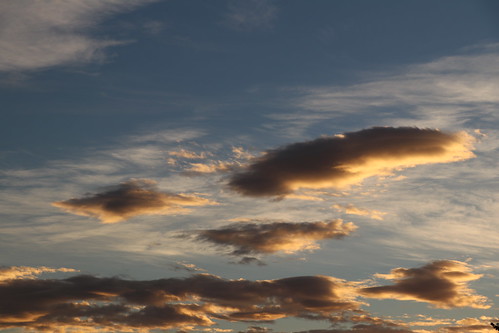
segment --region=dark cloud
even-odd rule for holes
[[[401,327],[396,328],[372,325],[361,325],[348,329],[340,329],[318,330],[312,330],[308,331],[296,332],[297,333],[417,333],[409,329]]]
[[[274,150],[270,150],[252,162],[245,170],[233,175],[229,182],[229,187],[243,195],[252,196],[285,196],[300,188],[339,188],[359,183],[366,178],[373,176],[388,175],[396,169],[405,168],[420,164],[452,162],[467,159],[474,156],[470,150],[473,138],[465,133],[445,133],[438,130],[407,127],[376,127],[338,136],[324,137],[311,141],[291,144]]]
[[[99,218],[103,223],[116,223],[138,215],[165,215],[183,213],[190,211],[185,206],[197,206],[212,205],[216,203],[205,198],[193,195],[165,193],[158,190],[156,186],[156,182],[148,179],[133,179],[110,188],[107,191],[86,196],[82,198],[75,198],[63,201],[55,202],[52,205],[74,214]]]
[[[172,278],[144,281],[136,281],[119,278],[103,278],[87,275],[82,275],[59,280],[13,279],[0,282],[0,328],[17,327],[30,328],[38,330],[67,327],[78,328],[88,327],[101,331],[127,329],[165,329],[212,325],[215,319],[234,321],[257,321],[264,322],[286,317],[327,318],[331,312],[357,309],[360,304],[353,300],[352,288],[346,281],[324,276],[306,276],[272,280],[252,281],[240,279],[230,280],[207,274],[200,274],[185,278]]]
[[[362,295],[369,297],[380,298],[389,298],[401,300],[412,300],[430,303],[436,307],[441,308],[467,307],[480,308],[489,308],[490,306],[486,304],[487,299],[483,296],[475,294],[474,291],[468,288],[468,282],[479,279],[481,275],[472,273],[471,269],[466,263],[457,261],[445,260],[431,262],[423,267],[406,269],[407,268],[397,268],[392,270],[390,274],[376,274],[377,277],[396,281],[394,285],[364,288],[360,291]]]
[[[237,223],[222,227],[218,229],[204,230],[199,233],[198,239],[209,242],[222,247],[229,247],[234,249],[230,254],[238,256],[245,256],[249,254],[268,254],[280,251],[288,253],[309,249],[315,249],[319,247],[317,241],[325,239],[338,239],[347,236],[357,228],[352,222],[345,223],[341,220],[334,220],[325,222],[313,222],[291,223],[283,222],[263,223]]]

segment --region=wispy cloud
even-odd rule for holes
[[[291,106],[300,108],[299,112],[292,114],[277,114],[273,116],[281,121],[301,127],[309,127],[319,122],[344,117],[358,117],[359,121],[371,126],[373,122],[396,126],[407,124],[423,127],[459,128],[486,126],[497,119],[497,113],[499,84],[496,78],[499,73],[499,44],[491,44],[466,50],[459,55],[442,57],[429,62],[400,67],[380,73],[364,75],[363,80],[356,84],[340,86],[335,85],[298,88],[292,91],[299,96],[292,99]],[[302,109],[308,110],[305,114]],[[369,114],[367,118],[362,116]]]
[[[348,214],[364,216],[367,216],[377,220],[383,220],[383,216],[387,214],[387,213],[379,211],[380,210],[370,210],[364,209],[357,207],[352,204],[343,205],[339,204],[334,204],[332,207],[339,211],[342,211]]]
[[[53,268],[41,266],[41,267],[14,266],[13,266],[7,267],[0,267],[0,283],[8,283],[9,280],[22,279],[34,279],[41,274],[45,273],[66,272],[77,272],[77,270],[69,268]]]
[[[83,1],[73,0],[59,1],[55,0],[41,1],[14,1],[9,0],[0,2],[0,8],[2,27],[0,34],[0,70],[9,72],[42,69],[55,66],[89,62],[104,58],[104,49],[108,47],[123,44],[124,41],[111,40],[92,37],[92,29],[98,25],[105,17],[135,8],[137,6],[153,2],[155,0],[132,0],[128,1],[110,0],[93,0]]]
[[[233,28],[243,30],[250,30],[268,28],[272,26],[272,23],[276,17],[277,7],[269,0],[229,0],[228,5],[228,10],[225,16],[226,23]]]
[[[217,203],[195,195],[165,193],[159,191],[156,187],[156,182],[148,179],[135,179],[120,184],[105,191],[81,198],[75,198],[63,201],[54,202],[53,205],[69,212],[85,216],[98,217],[103,223],[112,223],[119,222],[138,215],[167,215],[185,213],[190,210],[184,207],[193,206],[198,206],[213,205]]]
[[[361,182],[368,177],[390,175],[394,170],[422,164],[441,163],[463,160],[473,157],[472,149],[473,137],[463,132],[455,133],[446,133],[438,130],[407,127],[377,127],[330,137],[324,137],[311,141],[295,143],[269,151],[253,161],[246,169],[233,175],[229,182],[229,187],[243,195],[252,196],[285,196],[300,188],[343,188]]]

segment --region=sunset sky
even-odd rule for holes
[[[396,333],[442,333],[493,332],[490,322],[499,322],[499,4],[497,0],[1,0],[0,6],[0,332],[45,332]]]

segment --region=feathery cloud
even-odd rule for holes
[[[91,36],[90,30],[101,22],[105,17],[121,12],[130,10],[140,5],[150,3],[154,0],[131,0],[127,1],[113,0],[89,0],[85,1],[71,0],[62,1],[52,0],[40,1],[9,0],[0,2],[0,20],[2,24],[0,31],[0,71],[18,71],[43,69],[55,66],[94,61],[103,58],[103,49],[124,43],[119,41],[98,39]]]
[[[482,275],[473,273],[469,265],[463,262],[450,260],[442,260],[432,262],[424,266],[417,268],[397,268],[392,270],[390,274],[377,274],[376,277],[395,281],[395,285],[361,288],[360,293],[366,297],[383,298],[390,298],[400,300],[413,300],[423,302],[427,302],[438,308],[468,307],[484,309],[491,307],[486,303],[487,298],[483,296],[475,294],[473,290],[468,287],[468,282],[479,279]]]
[[[377,220],[383,220],[383,216],[387,214],[387,213],[379,211],[380,210],[370,210],[364,209],[357,207],[352,204],[345,205],[337,204],[336,204],[332,206],[332,207],[339,211],[342,211],[348,214],[363,216],[367,216]]]
[[[189,211],[185,206],[196,206],[215,205],[217,203],[208,199],[193,195],[166,193],[158,191],[155,181],[144,179],[133,179],[111,188],[104,192],[98,193],[81,198],[76,198],[52,203],[52,205],[74,214],[99,218],[103,223],[116,223],[138,215],[167,215],[185,213]]]
[[[233,175],[229,182],[229,187],[243,195],[252,196],[285,196],[300,188],[343,188],[361,182],[368,177],[388,175],[397,170],[423,164],[454,162],[475,157],[471,151],[474,138],[464,132],[452,133],[445,133],[435,129],[424,129],[409,127],[375,127],[362,130],[329,137],[324,137],[311,141],[296,143],[269,151],[253,161],[246,169]]]
[[[271,1],[267,0],[230,0],[228,6],[228,11],[225,16],[227,24],[235,29],[244,30],[252,30],[272,27],[272,22],[276,18],[277,7],[273,5]]]
[[[320,248],[316,241],[327,239],[338,239],[347,236],[357,228],[352,222],[345,223],[341,220],[334,220],[326,222],[305,222],[297,223],[277,222],[261,224],[262,223],[242,223],[232,224],[217,229],[205,230],[200,232],[197,238],[203,241],[206,241],[221,247],[229,247],[234,249],[230,255],[243,256],[250,254],[268,254],[280,251],[287,253],[293,253],[298,251],[315,249]]]

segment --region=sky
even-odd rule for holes
[[[0,332],[76,332],[391,333],[442,333],[493,332],[490,322],[499,322],[499,204],[497,171],[499,162],[499,3],[494,0],[334,0],[2,0],[0,10]]]

